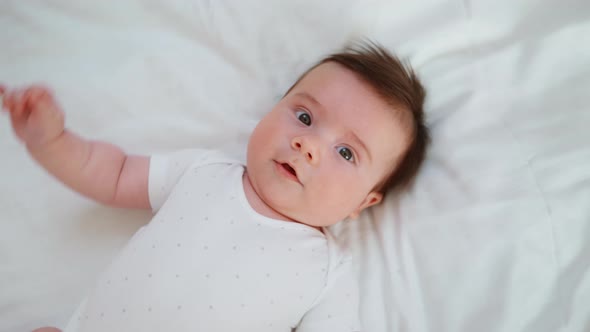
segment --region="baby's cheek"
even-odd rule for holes
[[[342,210],[343,207],[348,205],[354,200],[352,196],[354,190],[351,186],[347,185],[347,179],[344,177],[333,176],[330,182],[326,181],[321,184],[317,189],[315,194],[313,203],[320,205],[321,208],[332,210]]]

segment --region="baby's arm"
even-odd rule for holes
[[[27,149],[32,157],[50,173],[72,189],[88,197],[105,204],[118,207],[139,208],[149,209],[148,187],[149,157],[128,155],[116,146],[103,142],[87,140],[64,128],[64,114],[48,90],[44,87],[34,86],[19,90],[8,90],[0,84],[0,93],[3,97],[3,106],[9,113],[13,129],[17,137],[26,144]]]
[[[63,332],[59,329],[54,327],[42,327],[44,328],[39,328],[32,331],[33,332]]]

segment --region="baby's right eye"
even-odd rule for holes
[[[300,110],[295,113],[295,114],[299,121],[306,125],[306,126],[310,126],[312,122],[311,117],[311,116],[308,112],[301,110]]]

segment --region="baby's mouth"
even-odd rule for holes
[[[296,177],[297,176],[296,172],[290,165],[286,163],[282,163],[281,166]]]

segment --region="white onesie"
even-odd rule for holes
[[[248,203],[242,185],[244,166],[236,161],[213,152],[187,150],[164,156],[153,156],[150,161],[149,189],[150,203],[156,213],[150,223],[137,232],[107,270],[102,274],[93,290],[76,311],[65,331],[99,332],[110,331],[221,331],[277,331],[290,332],[294,328],[299,332],[358,331],[358,289],[351,270],[350,256],[345,254],[325,227],[323,233],[306,225],[267,218],[255,212]]]

